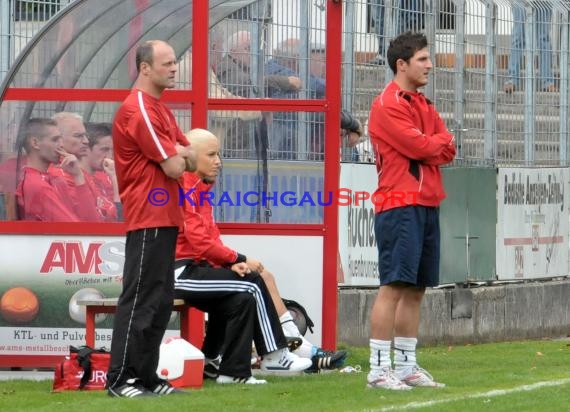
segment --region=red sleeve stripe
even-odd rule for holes
[[[168,155],[167,155],[158,138],[153,128],[144,105],[142,92],[138,90],[138,101],[140,109],[146,124],[153,139],[164,160],[168,159]]]

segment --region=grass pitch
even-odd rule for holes
[[[208,380],[202,389],[190,390],[188,395],[146,399],[122,399],[110,398],[103,392],[75,392],[51,393],[51,381],[36,382],[19,380],[0,382],[0,411],[53,411],[58,412],[143,411],[272,411],[312,412],[317,411],[353,411],[357,412],[390,411],[570,411],[570,342],[562,340],[543,340],[492,344],[418,348],[418,359],[421,365],[448,387],[440,389],[421,388],[400,392],[365,388],[368,369],[368,348],[344,347],[350,351],[347,365],[362,366],[362,373],[341,373],[335,372],[294,377],[267,377],[268,385],[218,385]]]

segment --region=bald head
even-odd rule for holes
[[[226,46],[226,50],[229,56],[247,67],[251,66],[251,34],[247,31],[238,31],[230,36],[227,40]]]
[[[221,162],[219,154],[219,145],[218,138],[208,130],[198,128],[188,131],[185,135],[190,143],[192,148],[196,154],[197,169],[195,173],[207,183],[214,183],[219,173],[221,166]]]

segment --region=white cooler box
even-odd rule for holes
[[[157,373],[162,379],[166,379],[175,387],[201,387],[203,383],[204,356],[201,351],[185,340],[179,337],[172,337],[167,339],[160,345],[160,355]]]

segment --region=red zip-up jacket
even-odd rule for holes
[[[27,166],[23,168],[23,176],[18,186],[17,193],[18,205],[20,209],[20,218],[24,220],[64,222],[93,221],[96,216],[96,212],[89,187],[85,184],[77,186],[72,190],[62,176],[56,176]],[[81,202],[75,202],[76,198],[88,200]]]
[[[393,81],[374,100],[371,107],[368,129],[375,153],[378,178],[378,186],[373,197],[376,213],[403,206],[417,205],[437,207],[446,195],[443,186],[439,166],[449,163],[453,160],[456,152],[453,135],[449,132],[434,106],[422,93],[403,90]]]
[[[184,198],[184,214],[185,232],[178,235],[176,251],[176,259],[192,259],[196,261],[205,260],[214,267],[228,267],[237,262],[238,253],[222,243],[220,232],[214,220],[212,204],[199,193],[210,192],[213,185],[204,183],[196,174],[186,172],[183,177],[183,189],[190,199]]]

